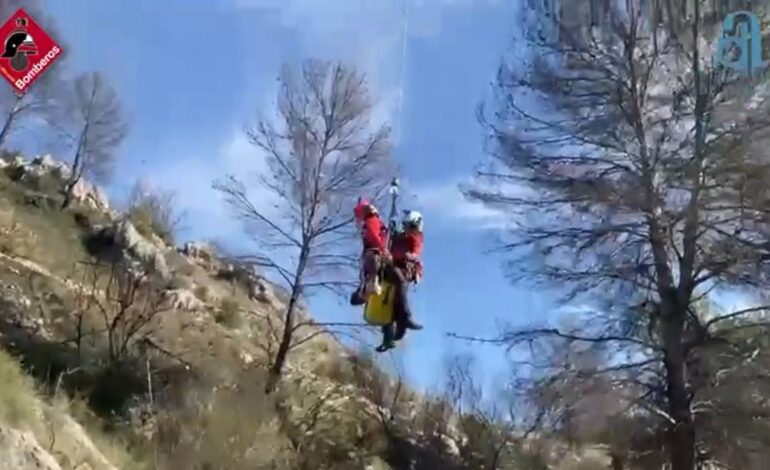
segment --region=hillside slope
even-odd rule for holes
[[[530,442],[523,446],[494,425],[483,427],[457,417],[443,402],[418,396],[376,368],[366,354],[353,352],[311,325],[301,333],[308,339],[291,354],[283,386],[275,396],[263,396],[264,378],[283,309],[282,293],[263,277],[223,259],[206,243],[189,243],[181,248],[168,245],[145,225],[114,210],[100,190],[85,183],[78,186],[75,207],[61,211],[59,190],[68,167],[48,157],[28,161],[7,154],[0,163],[0,298],[0,343],[9,354],[0,354],[0,379],[6,384],[0,402],[0,468],[84,469],[139,468],[198,469],[438,469],[485,468],[488,454],[502,450],[516,458],[495,468],[541,468],[548,461],[556,469],[608,468],[602,452],[589,449],[581,454],[546,451]],[[302,321],[311,322],[308,312],[301,312]]]

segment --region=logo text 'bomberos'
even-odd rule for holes
[[[0,54],[0,71],[4,77],[15,89],[20,94],[26,91],[29,87],[62,53],[62,49],[22,8],[15,13],[0,27],[0,40],[4,41],[2,45],[2,54]]]

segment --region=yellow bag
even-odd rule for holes
[[[364,320],[371,325],[379,326],[383,326],[391,323],[393,316],[393,305],[394,289],[391,283],[382,280],[381,285],[382,289],[379,295],[372,294],[369,298],[364,309]]]

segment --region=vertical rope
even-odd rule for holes
[[[408,10],[409,0],[404,0],[402,11],[402,20],[401,22],[402,30],[401,66],[399,91],[397,100],[396,115],[397,122],[396,131],[399,137],[401,133],[403,100],[404,94],[406,73],[407,53],[408,27]]]

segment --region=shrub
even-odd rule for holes
[[[238,302],[229,298],[225,298],[220,301],[219,307],[215,315],[215,321],[218,323],[233,329],[240,327],[243,320]]]
[[[93,225],[91,218],[87,212],[80,210],[75,210],[72,215],[76,225],[82,230],[89,231]]]
[[[195,288],[194,292],[196,296],[199,300],[204,301],[204,302],[208,300],[210,295],[210,290],[208,286],[204,285],[200,285]]]
[[[127,212],[129,220],[133,223],[139,233],[148,238],[154,235],[171,245],[175,244],[175,236],[185,215],[176,209],[176,195],[172,192],[149,187],[139,180],[133,187],[129,195]]]

